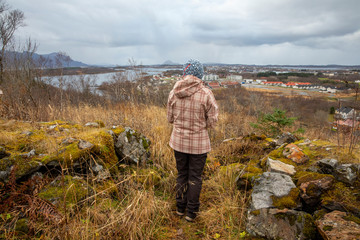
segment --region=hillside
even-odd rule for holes
[[[290,239],[312,239],[348,233],[347,237],[358,237],[360,210],[359,185],[360,181],[359,148],[349,154],[347,149],[331,141],[308,139],[305,134],[299,139],[289,134],[280,139],[270,138],[264,135],[242,134],[229,139],[224,138],[224,127],[236,119],[231,115],[222,112],[219,124],[211,134],[213,149],[207,160],[203,177],[204,181],[201,197],[201,211],[195,223],[189,223],[175,215],[174,190],[176,171],[172,150],[167,144],[172,129],[166,120],[166,109],[162,107],[126,104],[106,110],[88,106],[83,108],[66,109],[69,120],[42,122],[29,122],[0,119],[0,177],[1,205],[0,232],[2,238],[55,238],[59,236],[67,236],[72,239],[94,238],[112,239],[250,239],[255,236],[259,239],[283,238]],[[282,190],[270,188],[278,183]],[[121,118],[112,119],[120,111]]]

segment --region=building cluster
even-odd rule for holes
[[[333,130],[336,130],[340,128],[343,130],[347,131],[351,131],[351,129],[356,130],[360,130],[360,112],[355,109],[351,107],[342,107],[335,110],[335,114],[334,116],[335,120],[333,123]]]

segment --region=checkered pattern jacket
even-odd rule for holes
[[[207,129],[215,126],[218,119],[218,107],[212,91],[206,87],[200,79],[191,75],[187,75],[181,80],[176,83],[169,95],[167,107],[167,116],[169,123],[173,123],[173,129],[169,144],[174,150],[185,153],[194,154],[201,154],[209,152],[211,150],[209,137]]]

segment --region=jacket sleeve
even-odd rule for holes
[[[167,116],[168,122],[172,124],[174,121],[173,110],[172,105],[173,103],[174,95],[173,91],[171,91],[168,98],[167,107]]]
[[[218,120],[218,106],[216,102],[215,98],[212,92],[210,91],[208,95],[207,107],[206,116],[206,126],[207,128],[211,128],[215,127],[216,123]]]

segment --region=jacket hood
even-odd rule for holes
[[[176,83],[174,87],[174,94],[179,98],[183,98],[188,97],[192,95],[198,91],[203,87],[203,85],[202,81],[198,78],[194,76],[190,75],[187,75],[181,80]]]

